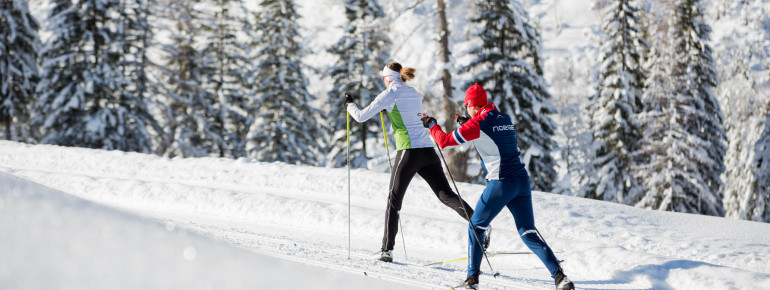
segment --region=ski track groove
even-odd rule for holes
[[[195,232],[226,241],[242,248],[263,254],[309,264],[360,274],[412,285],[432,289],[447,289],[455,284],[459,284],[465,276],[465,270],[452,269],[445,267],[427,267],[423,265],[432,261],[418,260],[417,265],[413,262],[396,262],[391,264],[379,262],[372,254],[367,254],[365,250],[355,249],[350,252],[351,259],[347,259],[348,251],[323,242],[283,238],[247,231],[229,230],[221,227],[196,223],[187,223],[180,226]],[[502,274],[497,279],[488,274],[482,274],[484,279],[481,284],[485,289],[544,289],[535,281],[531,281]],[[417,279],[407,279],[398,277],[404,275],[402,267],[410,267],[412,276],[417,275]],[[313,255],[306,249],[315,249],[314,254],[323,257],[323,261],[312,259]],[[431,277],[431,283],[414,282],[419,279],[424,280]]]

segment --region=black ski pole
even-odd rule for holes
[[[470,224],[477,242],[482,250],[484,257],[487,262],[489,266],[491,271],[494,272],[493,277],[497,277],[500,273],[495,271],[492,266],[488,258],[486,249],[482,245],[478,235],[475,230],[476,228],[467,212],[463,206],[463,209]],[[438,150],[442,159],[443,163],[446,168],[452,182],[461,204],[465,204],[456,185],[456,183],[446,161],[441,148],[431,136],[431,139]]]

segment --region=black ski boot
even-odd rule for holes
[[[461,284],[457,286],[450,288],[450,290],[459,289],[478,289],[479,279],[478,281],[479,273],[478,273],[474,275],[467,276],[467,279]]]
[[[380,252],[380,256],[379,260],[385,262],[391,263],[393,262],[392,251],[387,251],[383,250]]]
[[[575,288],[573,282],[570,281],[564,273],[560,270],[555,274],[554,278],[555,282],[556,290],[574,290]]]

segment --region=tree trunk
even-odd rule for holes
[[[439,59],[444,65],[441,75],[442,84],[444,92],[443,94],[444,114],[447,119],[443,127],[448,131],[456,127],[454,115],[459,112],[452,99],[452,90],[451,75],[447,67],[450,63],[449,36],[448,24],[446,16],[446,4],[444,0],[437,0],[437,6],[439,22],[439,33],[440,37],[439,42],[440,46],[439,55]],[[448,150],[445,152],[447,164],[454,178],[458,181],[468,181],[467,169],[468,151],[463,152],[456,150]]]

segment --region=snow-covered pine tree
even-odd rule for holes
[[[386,65],[389,57],[390,41],[385,32],[389,28],[381,23],[385,16],[383,9],[376,0],[345,0],[345,14],[347,18],[347,23],[343,35],[337,43],[327,50],[337,56],[337,60],[328,73],[334,80],[334,86],[328,93],[327,122],[331,127],[331,139],[328,157],[331,167],[340,167],[347,165],[346,110],[343,105],[345,94],[350,94],[359,106],[364,106],[370,103],[376,95],[385,89],[384,83],[379,76],[382,67]],[[357,168],[366,168],[367,156],[366,141],[371,138],[376,138],[381,132],[379,120],[371,120],[367,122],[358,123],[351,119],[350,130],[350,152],[352,167]]]
[[[645,186],[646,193],[630,197],[628,201],[645,208],[722,216],[724,211],[719,190],[722,185],[720,176],[724,170],[725,135],[722,125],[722,112],[710,89],[716,85],[716,76],[710,47],[705,43],[709,40],[710,27],[704,23],[698,0],[679,0],[660,8],[666,13],[663,19],[658,41],[651,56],[653,60],[643,100],[643,111],[640,115],[640,124],[644,133],[640,143],[640,150],[634,154],[636,175],[640,183]]]
[[[42,46],[40,54],[41,78],[36,89],[36,98],[32,110],[31,127],[36,134],[36,139],[42,143],[57,143],[59,136],[54,132],[48,132],[54,129],[63,132],[69,132],[73,134],[82,127],[72,123],[82,115],[83,99],[82,86],[78,85],[82,80],[83,63],[77,63],[82,58],[77,48],[83,34],[80,17],[71,0],[56,0],[50,12],[45,24],[52,35],[46,43]]]
[[[722,92],[729,95],[723,97],[723,103],[729,102],[729,106],[725,106],[725,121],[730,142],[726,154],[726,170],[723,176],[725,181],[724,194],[724,204],[727,217],[757,221],[770,222],[770,184],[767,180],[770,176],[770,113],[770,103],[760,97],[762,93],[754,90],[759,87],[763,87],[767,91],[767,84],[758,87],[755,79],[746,79],[745,76],[752,76],[752,72],[740,71],[746,69],[745,64],[753,58],[749,56],[745,58],[734,60],[736,65],[730,68],[729,72],[738,74],[740,80],[728,79],[722,85],[733,89]],[[735,46],[734,51],[740,51],[753,45],[747,44],[743,49]]]
[[[476,82],[487,90],[490,102],[495,103],[505,113],[510,114],[515,123],[519,146],[522,151],[522,158],[527,164],[533,190],[551,191],[557,178],[556,162],[550,154],[555,145],[552,138],[556,130],[556,125],[550,116],[557,112],[551,100],[544,77],[540,56],[540,35],[536,28],[531,25],[528,15],[517,0],[476,0],[476,4],[481,14],[471,21],[482,26],[479,35],[481,44],[468,52],[476,57],[463,71],[472,73],[471,79],[464,84],[465,89]]]
[[[197,10],[202,12],[200,29],[205,36],[199,56],[201,58],[199,65],[204,89],[215,97],[216,101],[211,103],[217,112],[214,119],[210,120],[207,127],[211,136],[217,135],[216,146],[217,151],[213,152],[222,157],[246,157],[246,142],[249,128],[253,120],[248,114],[251,86],[248,82],[254,70],[252,63],[248,58],[249,48],[242,35],[248,35],[251,25],[248,21],[247,10],[241,0],[207,0]],[[215,7],[213,9],[203,7]]]
[[[757,166],[753,178],[757,182],[755,194],[751,197],[746,199],[741,207],[741,215],[745,216],[745,219],[766,222],[770,222],[770,101],[765,107],[765,116],[764,129],[762,134],[755,146],[755,151],[754,153]],[[765,82],[765,89],[767,89],[767,82]]]
[[[561,178],[554,186],[551,193],[581,197],[585,197],[585,190],[595,171],[592,165],[595,153],[590,121],[591,99],[598,89],[596,82],[598,75],[590,66],[579,65],[577,59],[583,56],[568,55],[555,58],[552,63],[560,64],[552,71],[551,81],[548,86],[553,98],[553,102],[561,117],[557,135],[559,147],[554,149],[560,156],[558,171]]]
[[[33,109],[32,126],[40,131],[40,143],[93,148],[125,150],[123,118],[125,111],[120,102],[120,88],[125,85],[125,80],[118,66],[121,58],[114,22],[113,15],[118,15],[117,8],[119,3],[115,0],[86,0],[73,3],[56,0],[47,25],[52,35],[41,51],[42,76],[37,88],[37,98]]]
[[[760,2],[750,3],[739,2],[729,6],[725,5],[723,13],[733,18],[741,19],[742,27],[736,27],[736,32],[725,36],[717,42],[719,53],[717,59],[719,66],[723,68],[720,72],[718,93],[725,115],[725,127],[730,140],[725,159],[727,168],[723,176],[725,182],[723,200],[727,217],[748,220],[770,222],[770,146],[770,94],[767,90],[770,86],[770,56],[762,44],[770,38],[770,33],[764,28],[768,21],[767,12]]]
[[[707,159],[697,167],[710,189],[709,195],[715,195],[721,198],[723,183],[721,176],[725,170],[724,158],[727,147],[727,137],[724,129],[722,109],[717,98],[713,93],[713,89],[717,87],[718,82],[716,69],[710,42],[711,27],[705,21],[700,0],[681,0],[680,9],[680,23],[683,40],[678,44],[680,55],[679,72],[686,77],[681,84],[683,88],[688,88],[686,92],[696,99],[697,109],[704,113],[696,113],[696,120],[686,119],[690,122],[686,128],[691,134],[706,142],[702,147],[704,155],[691,157],[697,159]],[[722,209],[721,215],[724,215],[721,199],[715,206]]]
[[[670,135],[684,131],[680,123],[674,118],[676,113],[674,81],[669,78],[673,70],[674,54],[672,44],[672,29],[664,28],[669,25],[673,26],[673,20],[670,12],[664,19],[667,23],[659,23],[662,28],[658,31],[667,35],[655,38],[650,55],[647,83],[643,98],[643,108],[638,117],[640,127],[643,131],[643,136],[639,141],[639,150],[631,154],[634,160],[633,171],[640,185],[644,186],[643,191],[628,197],[628,202],[636,206],[664,210],[679,210],[675,207],[678,202],[674,200],[683,189],[692,187],[680,179],[676,179],[682,170],[684,155],[676,151],[669,157],[668,148],[678,149],[675,139]]]
[[[316,121],[320,116],[316,109],[308,103],[314,99],[307,91],[308,82],[303,72],[301,58],[305,52],[302,46],[297,20],[299,16],[293,0],[264,0],[259,4],[261,8],[255,28],[258,40],[255,58],[258,63],[254,83],[258,84],[253,92],[256,99],[252,108],[255,121],[250,129],[247,147],[249,157],[268,162],[279,161],[283,162],[316,165],[319,161],[317,156],[322,150],[325,130]]]
[[[197,26],[199,22],[199,16],[193,6],[194,0],[168,0],[165,5],[166,9],[162,14],[174,24],[163,29],[170,35],[170,42],[161,46],[164,52],[163,63],[160,67],[165,85],[161,88],[165,97],[162,101],[166,105],[164,126],[166,133],[171,139],[170,144],[163,144],[158,152],[167,156],[198,157],[207,156],[211,153],[219,152],[219,147],[226,145],[220,131],[215,129],[221,127],[221,123],[217,123],[218,111],[218,101],[213,94],[207,91],[202,87],[203,61],[200,56],[200,52],[195,48],[200,36]]]
[[[154,28],[150,25],[151,9],[150,1],[142,0],[120,0],[120,16],[118,29],[119,49],[122,54],[120,68],[127,81],[122,86],[119,99],[121,112],[118,117],[122,119],[124,145],[121,150],[149,153],[153,152],[158,143],[168,142],[163,130],[156,118],[150,111],[149,107],[153,100],[152,93],[157,91],[156,83],[148,75],[152,65],[146,54],[152,43]]]
[[[555,103],[556,107],[563,119],[558,129],[564,137],[563,144],[559,149],[564,173],[562,180],[558,181],[551,191],[552,193],[582,197],[586,197],[587,184],[596,178],[592,162],[595,158],[595,152],[593,138],[590,128],[590,109],[583,98],[588,99],[585,95],[581,96],[574,93],[569,93],[562,95],[554,92],[554,96],[559,96]],[[565,82],[571,84],[576,84],[574,79]],[[555,84],[551,84],[552,89]]]
[[[30,13],[27,1],[19,0],[4,0],[0,6],[0,57],[0,128],[0,138],[18,141],[29,141],[29,131],[27,126],[29,115],[29,104],[33,101],[35,89],[39,77],[37,66],[37,56],[41,45],[38,36],[39,25],[35,19]]]
[[[642,34],[637,14],[642,12],[631,4],[631,0],[618,0],[607,8],[607,16],[603,31],[608,35],[601,47],[601,60],[598,91],[593,98],[590,112],[594,144],[596,152],[592,163],[595,175],[586,186],[585,197],[622,203],[628,195],[635,196],[634,190],[640,190],[631,172],[632,161],[629,153],[636,151],[637,140],[642,136],[636,120],[636,114],[640,112],[642,107],[641,103],[645,74],[642,69],[643,53],[646,49],[646,41],[640,38]]]

